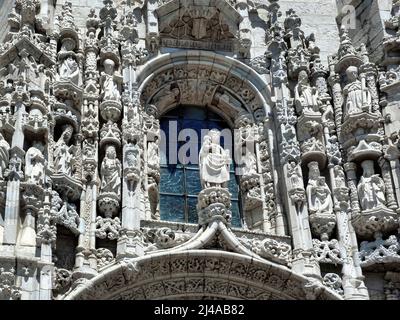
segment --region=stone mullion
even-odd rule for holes
[[[372,103],[372,110],[370,110],[374,113],[380,113],[379,100],[379,96],[377,87],[376,82],[376,76],[374,72],[367,72],[366,75],[367,88],[369,89],[371,93]]]
[[[83,188],[80,201],[80,217],[83,222],[84,227],[84,231],[79,235],[74,274],[78,277],[92,278],[97,272],[96,245],[95,229],[96,230],[97,205],[98,187],[98,141],[99,119],[98,104],[99,92],[89,92],[85,89],[84,96],[82,122],[84,123],[88,122],[96,128],[95,132],[82,130],[83,135],[82,148],[83,165],[82,166]],[[98,85],[99,77],[97,70],[97,58],[99,50],[93,43],[88,43],[85,49],[85,88],[92,84]],[[94,150],[91,158],[86,153],[86,149]]]
[[[301,181],[301,188],[292,188],[288,180],[290,176],[289,171],[289,163],[293,161],[298,168],[300,160],[300,150],[297,138],[296,130],[290,118],[291,110],[292,106],[289,106],[290,92],[287,86],[287,71],[282,69],[280,65],[274,62],[271,69],[277,73],[272,75],[273,92],[276,100],[275,111],[275,115],[279,120],[279,156],[282,167],[283,181],[282,186],[286,195],[286,205],[289,216],[290,225],[292,233],[294,257],[292,261],[292,269],[296,272],[320,280],[321,277],[318,263],[313,257],[313,249],[311,232],[308,217],[308,210],[305,195],[304,181]],[[282,130],[291,130],[294,135],[289,142]],[[286,74],[286,78],[282,78],[283,70]],[[283,143],[290,143],[291,145],[284,146]],[[293,148],[296,150],[286,150],[286,148]],[[275,61],[283,58],[280,55]],[[293,156],[294,151],[298,156]]]
[[[387,204],[388,208],[394,210],[398,209],[398,206],[396,201],[394,192],[393,187],[392,177],[391,175],[390,166],[388,162],[385,158],[381,157],[378,162],[382,172],[382,177],[384,181],[385,185],[386,192],[385,192]]]
[[[336,126],[337,136],[340,137],[342,124],[343,111],[342,106],[343,108],[343,99],[341,86],[339,77],[336,73],[332,73],[329,78],[329,82],[331,87],[333,99],[334,110],[335,118],[335,122]]]
[[[247,0],[237,0],[236,6],[235,4],[236,9],[242,17],[242,20],[239,25],[239,32],[240,50],[244,56],[244,58],[248,58],[250,52],[252,42],[251,37],[251,29],[250,31],[249,27],[251,24],[249,17],[249,6],[247,2]]]
[[[17,245],[18,227],[20,223],[20,207],[21,179],[23,179],[23,172],[13,172],[12,167],[7,184],[7,190],[5,208],[3,245]],[[25,151],[23,150],[24,142],[24,135],[22,127],[23,125],[23,116],[26,112],[24,103],[21,101],[17,101],[15,107],[16,112],[15,113],[16,118],[14,135],[13,135],[10,153],[10,162],[14,160],[21,165],[20,166],[19,170],[22,170],[22,163],[24,163],[24,157]]]
[[[118,259],[141,256],[144,254],[143,247],[143,242],[138,239],[137,235],[140,234],[140,222],[142,218],[141,213],[144,211],[141,205],[143,196],[142,185],[142,180],[144,175],[141,168],[131,168],[129,165],[129,159],[127,159],[127,154],[133,147],[137,152],[136,159],[141,165],[143,162],[142,158],[143,148],[146,142],[146,137],[141,132],[141,123],[132,123],[134,120],[130,118],[129,113],[140,114],[140,101],[138,95],[138,87],[136,81],[136,61],[134,59],[134,52],[127,52],[122,53],[122,62],[123,86],[125,91],[122,96],[123,107],[122,132],[123,140],[122,151],[122,170],[123,174],[122,181],[122,233],[118,240],[117,255]],[[141,116],[136,120],[141,122]]]
[[[159,35],[159,30],[158,19],[155,12],[158,8],[158,1],[156,0],[148,0],[147,3],[147,44],[151,51],[155,54],[158,49]]]
[[[356,168],[356,164],[352,162],[349,162],[344,165],[344,168],[346,172],[347,177],[347,181],[350,191],[350,199],[352,211],[353,214],[357,215],[361,212],[358,195],[357,187]]]
[[[275,141],[275,135],[271,127],[271,123],[269,121],[268,136],[268,143],[270,155],[271,167],[271,175],[273,176],[273,180],[276,199],[276,208],[275,229],[276,235],[286,235],[287,233],[286,231],[287,225],[286,221],[284,217],[284,210],[282,200],[281,193],[276,191],[280,189],[279,174],[277,169],[276,160],[277,156],[274,145]]]

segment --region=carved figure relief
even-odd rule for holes
[[[66,125],[63,127],[63,131],[59,139],[55,145],[54,150],[54,162],[55,172],[59,174],[64,174],[68,176],[72,176],[72,166],[74,162],[74,158],[75,146],[70,146],[68,145],[72,137],[73,131],[73,127],[70,125]]]
[[[362,162],[363,174],[357,186],[361,207],[364,210],[368,210],[373,209],[379,207],[386,207],[385,189],[385,185],[383,179],[379,175],[374,173],[374,162],[370,160],[366,160]]]
[[[358,68],[354,67],[349,67],[346,72],[348,83],[343,90],[345,101],[345,114],[349,115],[350,114],[358,113],[364,111],[371,111],[368,109],[371,105],[371,95],[369,90],[365,87],[365,83],[361,82],[358,77]]]
[[[200,175],[201,183],[204,189],[205,188],[213,186],[217,186],[225,188],[230,178],[229,173],[229,166],[231,162],[231,159],[228,151],[223,149],[220,145],[220,132],[217,130],[211,130],[208,135],[205,136],[199,155]]]
[[[121,195],[121,165],[120,161],[117,157],[116,150],[114,146],[110,145],[106,147],[106,154],[101,166],[101,185],[100,189],[102,193],[113,193],[119,196]]]

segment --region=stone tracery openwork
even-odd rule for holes
[[[204,297],[247,299],[368,299],[365,275],[376,270],[385,272],[386,298],[395,299],[398,286],[400,177],[399,129],[395,114],[399,101],[399,1],[394,1],[391,19],[386,22],[388,35],[383,43],[384,61],[381,67],[371,62],[366,46],[356,47],[344,25],[339,29],[340,47],[324,66],[315,34],[304,35],[301,18],[291,9],[282,17],[278,1],[263,2],[242,0],[212,1],[154,1],[119,6],[112,0],[104,0],[101,10],[91,9],[83,27],[75,19],[75,8],[67,0],[59,9],[52,27],[46,29],[39,17],[41,2],[37,0],[17,0],[9,17],[9,32],[0,48],[0,253],[0,299],[93,299],[97,298],[126,299]],[[185,106],[207,107],[221,117],[235,133],[233,151],[244,161],[238,165],[242,228],[232,228],[232,195],[229,188],[231,156],[221,145],[220,132],[211,130],[201,142],[196,213],[199,223],[191,224],[160,220],[161,143],[162,137],[160,119],[170,111]],[[255,42],[254,18],[262,22],[265,41],[259,48]],[[20,285],[22,276],[27,282],[26,288]]]

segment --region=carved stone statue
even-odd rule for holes
[[[100,187],[102,193],[113,193],[119,196],[121,195],[121,165],[120,161],[117,157],[116,150],[114,146],[110,145],[106,148],[106,154],[101,166],[101,189]]]
[[[231,159],[228,151],[223,149],[220,145],[220,132],[217,130],[211,130],[204,138],[203,144],[201,148],[199,156],[200,176],[201,183],[203,188],[213,187],[227,187],[230,178],[229,173],[229,166],[231,162]]]
[[[66,125],[63,130],[61,136],[57,142],[54,149],[54,162],[55,172],[59,174],[64,174],[70,176],[72,175],[73,153],[74,154],[75,147],[68,145],[72,136],[73,132],[73,127],[70,125]]]
[[[294,162],[290,162],[288,165],[288,177],[290,181],[292,190],[293,189],[301,189],[305,187],[303,187],[303,183],[302,176],[301,167]]]
[[[243,153],[242,155],[244,164],[243,171],[243,175],[246,176],[257,174],[257,161],[254,152],[250,151],[252,150],[247,150],[247,148],[245,148],[243,149]]]
[[[120,99],[120,94],[117,82],[115,80],[115,65],[114,61],[110,59],[106,59],[103,64],[104,66],[104,72],[102,76],[102,80],[103,98],[104,101],[112,100],[113,101],[119,101]]]
[[[298,110],[303,112],[312,113],[319,113],[319,107],[321,103],[318,96],[318,92],[316,88],[311,86],[309,80],[307,72],[303,70],[299,74],[298,79],[298,83],[295,88],[295,103]]]
[[[79,79],[80,73],[78,65],[76,61],[72,56],[68,56],[61,64],[59,68],[60,81],[61,80],[69,80],[75,84],[75,85],[79,85]]]
[[[385,188],[384,181],[379,175],[374,173],[374,162],[371,160],[364,160],[361,165],[363,169],[363,174],[357,186],[361,207],[363,210],[367,210],[376,208],[381,207],[386,207]]]
[[[357,113],[363,111],[364,107],[367,107],[371,105],[371,95],[369,90],[365,86],[358,78],[358,68],[351,65],[346,71],[347,78],[349,83],[344,87],[343,91],[345,100],[345,114],[352,114]]]
[[[151,168],[158,168],[160,164],[159,146],[158,143],[158,137],[156,137],[155,140],[148,143],[148,166]]]
[[[326,177],[320,176],[320,173],[317,162],[313,161],[308,164],[309,170],[309,181],[306,190],[310,213],[316,213],[327,214],[333,212],[333,202],[330,189],[326,183],[325,178]]]
[[[10,146],[1,133],[0,134],[0,179],[3,178],[4,178],[4,171],[7,169],[9,161],[9,152]]]
[[[44,184],[45,172],[44,173],[46,160],[45,159],[42,152],[43,150],[43,145],[39,142],[34,142],[33,146],[26,151],[25,160],[25,172],[26,182],[33,184],[42,185]]]
[[[126,165],[131,168],[135,168],[140,169],[140,150],[138,145],[136,144],[130,144],[128,149],[127,147],[127,149],[125,157],[126,161]]]

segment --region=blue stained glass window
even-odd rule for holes
[[[198,154],[201,148],[202,138],[205,133],[204,130],[216,129],[221,130],[228,129],[228,127],[221,117],[207,108],[202,108],[190,106],[179,106],[162,117],[160,121],[160,126],[164,133],[161,144],[166,146],[166,150],[161,150],[161,169],[160,192],[160,215],[162,220],[181,222],[198,223],[197,207],[198,195],[201,190],[198,161]],[[231,164],[231,178],[229,184],[229,189],[232,194],[232,225],[235,227],[241,227],[241,221],[239,189],[234,171],[235,165]],[[190,138],[182,136],[179,142],[169,140],[174,134],[169,131],[177,127],[176,138],[182,129],[193,129],[194,131],[188,130],[184,132],[195,132],[198,140],[192,141]],[[169,160],[174,154],[178,155],[181,147],[185,154],[196,160],[193,164],[187,158],[184,162]],[[226,141],[222,138],[221,141],[222,146],[231,150],[232,142]]]

